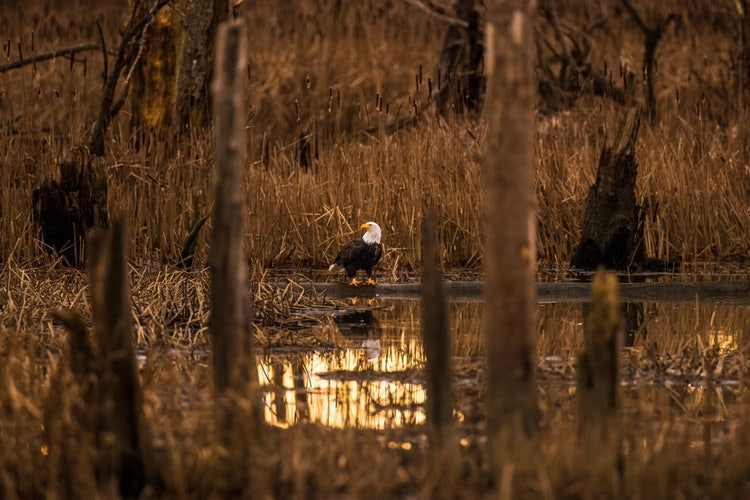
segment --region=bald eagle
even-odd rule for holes
[[[361,238],[353,240],[344,245],[336,258],[329,268],[329,272],[343,267],[346,271],[346,276],[350,280],[349,284],[358,287],[359,283],[356,279],[356,272],[361,269],[364,270],[367,276],[366,285],[375,285],[376,283],[372,278],[373,269],[382,256],[381,235],[381,230],[378,224],[374,222],[368,222],[361,225],[360,229],[367,230]]]

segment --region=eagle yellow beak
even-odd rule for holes
[[[360,226],[360,229],[369,229],[369,227],[370,227],[368,223],[365,223]]]

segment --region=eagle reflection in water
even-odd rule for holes
[[[382,328],[372,309],[351,309],[335,315],[333,318],[335,323],[343,336],[350,340],[360,342],[368,361],[375,361],[380,355],[381,350],[380,339]]]

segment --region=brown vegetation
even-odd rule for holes
[[[425,191],[437,209],[440,260],[445,267],[480,269],[483,250],[483,181],[479,165],[487,146],[485,120],[421,113],[432,97],[421,76],[435,69],[446,27],[439,19],[422,15],[411,3],[370,1],[350,5],[345,2],[242,2],[237,10],[248,22],[249,62],[247,163],[242,184],[246,201],[245,251],[254,284],[255,341],[258,346],[332,347],[341,343],[333,324],[309,312],[344,307],[320,294],[267,285],[266,268],[324,268],[362,220],[382,220],[386,253],[380,268],[387,281],[412,280],[421,262],[420,226]],[[208,344],[208,231],[192,231],[214,205],[214,146],[210,131],[187,134],[175,148],[155,142],[139,149],[139,134],[121,113],[109,126],[103,159],[108,185],[108,213],[123,217],[129,230],[134,333],[139,351],[144,417],[152,436],[143,461],[151,466],[145,496],[208,497],[238,484],[219,472],[250,459],[248,495],[275,497],[406,497],[428,490],[430,459],[419,425],[374,432],[300,424],[284,430],[268,425],[259,440],[240,440],[240,454],[229,453],[223,435],[249,432],[250,420],[229,429],[217,429],[208,359],[200,353]],[[51,320],[50,311],[70,308],[91,324],[85,279],[79,271],[64,270],[43,246],[32,216],[33,189],[47,178],[59,179],[58,166],[68,159],[74,145],[87,143],[101,103],[101,53],[89,52],[42,61],[0,74],[0,305],[0,497],[114,496],[118,486],[97,481],[96,448],[81,416],[86,400],[73,368],[66,363],[67,337]],[[740,104],[738,14],[730,7],[696,1],[658,3],[658,12],[640,12],[646,22],[677,15],[660,37],[651,79],[656,119],[642,125],[635,148],[639,164],[636,203],[647,197],[642,242],[648,257],[683,261],[744,260],[750,255],[748,161],[747,111]],[[743,381],[748,373],[744,309],[711,311],[698,304],[695,311],[640,336],[624,355],[623,368],[630,384],[649,384],[623,412],[623,495],[665,497],[748,496],[748,422]],[[625,112],[591,75],[598,74],[630,99],[642,102],[650,94],[641,78],[642,32],[618,2],[542,2],[556,15],[540,17],[539,29],[553,45],[574,36],[588,51],[575,55],[578,83],[558,89],[566,98],[538,113],[536,186],[538,249],[541,267],[566,267],[578,242],[585,199],[599,155]],[[578,447],[574,381],[582,312],[565,316],[542,306],[538,319],[537,368],[542,423],[533,459],[524,468],[505,467],[499,487],[523,497],[594,496],[600,495]],[[4,62],[97,40],[97,20],[110,47],[116,46],[128,2],[34,0],[0,10]],[[475,383],[454,385],[460,443],[459,494],[471,499],[488,492],[490,480],[484,438],[482,315],[470,307],[475,319],[456,318],[452,348],[456,379]],[[194,271],[176,270],[190,233],[196,237]],[[735,382],[733,411],[726,408],[716,385],[723,376]],[[677,380],[688,396],[654,395],[655,385]],[[688,419],[660,415],[654,399],[681,406]],[[546,65],[568,64],[548,55],[572,52],[557,45],[537,50]],[[180,357],[158,347],[182,348]],[[600,29],[577,30],[603,21]],[[237,403],[251,414],[248,399]]]
[[[750,319],[746,308],[700,304],[677,309],[673,303],[649,304],[634,345],[626,349],[622,359],[623,389],[624,495],[671,493],[677,496],[741,497],[746,494],[748,413],[746,389],[739,382],[748,376],[745,326]],[[60,354],[66,351],[66,334],[50,322],[47,310],[70,308],[89,321],[85,277],[80,271],[9,270],[0,277],[0,351],[4,360],[0,374],[1,487],[4,497],[70,493],[111,495],[118,485],[96,486],[93,448],[78,413],[85,406],[74,373]],[[149,494],[173,497],[204,497],[226,486],[218,472],[228,458],[216,427],[207,335],[208,272],[149,272],[131,267],[127,273],[132,286],[144,407],[152,442],[144,458],[151,465]],[[278,496],[403,496],[420,491],[431,466],[429,449],[421,437],[425,427],[409,422],[379,431],[331,429],[303,422],[286,429],[264,426],[263,438],[254,451],[254,492]],[[582,304],[546,304],[539,309],[538,348],[539,402],[543,417],[538,449],[527,473],[512,478],[516,488],[535,497],[578,496],[608,491],[585,464],[577,432],[576,353],[584,341],[580,325],[586,319]],[[462,419],[455,423],[460,445],[459,495],[474,499],[487,489],[488,472],[482,444],[484,425],[482,398],[483,306],[479,304],[450,305],[453,342],[454,398]],[[303,294],[292,284],[283,290],[262,286],[254,290],[257,318],[256,345],[329,348],[342,342],[335,325],[328,321],[313,330],[285,328],[314,324],[310,311],[342,306],[314,293]],[[420,345],[404,344],[404,317],[418,316],[416,302],[407,302],[406,309],[398,312],[399,322],[382,335],[382,344],[418,367],[425,358]],[[280,328],[265,326],[275,323],[271,303],[290,322]],[[271,397],[282,385],[275,380],[260,389]],[[300,350],[299,358],[318,356]],[[276,414],[278,427],[289,425]],[[409,403],[394,397],[392,405]]]
[[[263,2],[240,9],[248,22],[250,64],[248,166],[245,174],[248,222],[247,254],[262,267],[323,266],[331,260],[340,240],[348,237],[362,220],[382,219],[387,250],[382,267],[396,277],[418,266],[422,191],[428,191],[438,201],[442,260],[447,267],[479,266],[482,260],[481,187],[479,160],[485,149],[485,124],[456,118],[437,119],[413,113],[429,100],[428,86],[417,77],[435,69],[445,26],[406,3],[384,8],[379,3],[355,8],[303,2],[294,10]],[[743,108],[738,106],[737,73],[732,71],[740,50],[729,16],[717,6],[696,18],[678,4],[663,4],[663,10],[680,14],[680,23],[671,23],[658,45],[654,85],[659,120],[642,125],[636,148],[639,170],[637,203],[649,199],[644,237],[647,256],[667,260],[713,260],[745,258],[750,254],[750,243],[739,228],[749,226],[745,166],[747,159]],[[101,55],[91,52],[39,63],[1,74],[3,111],[0,139],[3,143],[0,182],[6,188],[0,203],[0,261],[38,262],[44,256],[29,216],[31,192],[44,178],[57,178],[56,168],[95,121],[101,95]],[[158,145],[137,152],[126,114],[116,118],[107,137],[106,160],[111,214],[127,213],[135,260],[175,263],[191,225],[196,198],[204,207],[212,205],[210,133],[186,137],[174,156]],[[538,117],[537,187],[539,251],[542,266],[569,263],[577,240],[588,187],[592,184],[599,152],[624,115],[624,109],[610,98],[593,95],[583,81],[573,107]],[[10,61],[32,53],[97,39],[94,22],[99,19],[109,46],[114,46],[127,9],[124,5],[91,6],[81,0],[70,11],[88,13],[82,20],[43,2],[3,11],[5,55]],[[626,12],[614,5],[593,6],[587,10],[560,7],[557,17],[570,31],[578,20],[563,16],[579,11],[581,26],[602,18],[606,27],[589,33],[588,62],[595,68],[606,68],[614,86],[622,87],[617,68],[638,73],[642,58],[642,36]],[[420,124],[388,135],[380,132],[412,116]],[[206,262],[207,233],[198,238],[197,264]],[[308,169],[299,168],[300,148],[305,145],[312,161]],[[635,99],[642,99],[643,85],[637,77],[631,90]]]

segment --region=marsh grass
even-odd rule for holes
[[[425,202],[434,201],[439,208],[441,259],[446,268],[482,266],[482,186],[480,161],[485,147],[485,124],[458,117],[444,119],[417,112],[430,101],[426,81],[435,65],[443,28],[435,20],[413,13],[407,2],[385,8],[376,2],[349,8],[304,2],[293,10],[262,2],[241,13],[251,25],[247,168],[245,173],[247,256],[258,267],[326,267],[343,241],[356,235],[360,222],[376,219],[383,228],[386,251],[380,273],[397,281],[419,267],[419,226]],[[680,28],[669,31],[660,44],[657,81],[659,119],[643,123],[635,152],[640,166],[637,199],[645,201],[645,246],[650,257],[688,261],[747,259],[750,245],[741,228],[749,225],[745,117],[729,68],[738,48],[730,35],[705,28],[697,18],[686,18]],[[57,164],[69,155],[71,146],[85,139],[100,99],[101,55],[90,53],[77,55],[75,64],[61,58],[0,75],[3,102],[0,133],[4,194],[0,203],[0,259],[42,264],[47,257],[30,216],[31,191],[47,177],[57,177]],[[154,138],[138,147],[125,112],[115,121],[108,136],[106,162],[110,188],[110,213],[127,215],[135,258],[140,263],[175,263],[194,216],[208,214],[212,205],[213,155],[211,131],[194,131],[171,153]],[[611,100],[583,93],[573,108],[538,118],[538,154],[537,185],[539,258],[543,266],[566,266],[577,242],[586,192],[593,181],[599,153],[625,113]],[[7,60],[17,58],[17,45],[30,54],[32,30],[35,52],[92,36],[88,21],[69,19],[52,4],[40,2],[22,10],[5,10],[2,21],[8,32]],[[604,32],[596,32],[591,56],[593,65],[622,60],[623,67],[637,68],[642,49],[638,34],[626,17]],[[91,21],[100,20],[110,41],[115,39],[124,6],[90,7]],[[207,238],[203,233],[197,249],[198,263],[205,262]],[[310,165],[299,165],[303,148],[309,148]],[[642,89],[636,78],[636,99]]]
[[[378,272],[389,281],[412,280],[419,270],[421,209],[428,201],[437,206],[442,266],[482,269],[482,161],[487,135],[483,119],[441,118],[417,112],[430,100],[419,72],[430,78],[445,27],[415,12],[407,2],[385,3],[373,0],[350,5],[339,2],[244,2],[239,9],[251,32],[246,193],[246,253],[253,275],[258,346],[328,348],[342,344],[332,325],[310,311],[337,307],[324,296],[301,294],[293,284],[282,290],[267,285],[269,268],[325,269],[342,243],[358,234],[359,223],[375,219],[383,227],[386,253]],[[31,193],[90,132],[101,96],[102,55],[91,52],[0,74],[0,358],[0,490],[5,497],[112,497],[116,486],[96,482],[93,443],[84,441],[78,414],[86,404],[65,361],[66,334],[50,320],[50,311],[69,307],[89,320],[86,279],[81,271],[67,270],[43,246],[31,217]],[[147,421],[154,442],[148,458],[154,476],[146,496],[209,497],[225,489],[222,473],[234,458],[218,444],[210,369],[207,363],[207,229],[199,238],[196,272],[173,270],[192,220],[209,213],[213,203],[213,152],[211,131],[193,131],[171,153],[155,138],[138,145],[125,111],[112,123],[106,150],[110,214],[125,214],[130,232],[132,297]],[[739,103],[731,66],[737,47],[728,22],[720,7],[694,2],[680,25],[666,33],[658,48],[657,100],[659,119],[642,124],[635,154],[639,164],[638,199],[648,198],[644,244],[650,257],[684,260],[698,270],[702,261],[745,261],[750,253],[748,197],[746,110]],[[669,304],[648,305],[644,332],[623,355],[634,403],[625,409],[624,496],[669,497],[748,497],[748,425],[746,309],[702,306],[676,316],[662,314]],[[378,432],[299,425],[284,430],[268,428],[256,446],[247,494],[270,497],[412,497],[427,489],[431,456],[418,428],[393,428]],[[566,267],[578,239],[584,202],[600,152],[625,112],[622,107],[584,92],[571,109],[537,117],[538,247],[541,267]],[[514,492],[526,497],[597,497],[605,494],[581,459],[576,431],[575,363],[584,313],[576,303],[572,312],[549,306],[540,307],[538,341],[541,407],[545,418],[535,457],[506,471]],[[4,62],[28,54],[96,38],[94,21],[99,20],[111,47],[124,20],[125,2],[57,1],[13,2],[0,12]],[[458,410],[461,414],[461,485],[451,494],[460,499],[487,494],[490,476],[483,444],[481,305],[452,310]],[[608,29],[593,34],[592,64],[638,68],[643,43],[633,24],[609,5],[591,2],[589,10],[560,2],[560,12],[573,13],[569,24],[592,22],[600,13],[614,16]],[[312,162],[305,168],[299,162],[307,140]],[[421,352],[404,351],[399,354],[419,364]],[[661,3],[663,9],[681,10],[682,4]],[[636,99],[643,85],[636,79]]]
[[[747,307],[658,303],[645,305],[643,333],[623,352],[625,461],[623,491],[626,496],[641,495],[742,497],[747,491],[747,391],[742,383],[748,372],[746,323]],[[82,272],[71,271],[61,279],[60,270],[53,267],[32,272],[4,271],[0,284],[5,292],[0,299],[1,348],[4,362],[0,368],[0,433],[2,437],[0,485],[6,497],[79,494],[113,495],[115,485],[96,481],[93,442],[87,441],[78,416],[86,404],[66,361],[67,335],[50,321],[46,311],[69,307],[87,317],[87,286]],[[149,496],[206,497],[226,488],[220,472],[233,460],[218,440],[206,334],[205,277],[201,272],[143,273],[131,267],[130,272],[146,414],[152,445],[147,449],[151,478]],[[389,424],[377,431],[347,427],[339,429],[308,423],[265,428],[251,455],[256,457],[247,483],[253,495],[326,497],[344,495],[412,496],[428,486],[431,455],[417,420],[406,420],[400,425]],[[273,370],[274,356],[290,360],[297,376],[310,377],[316,352],[330,351],[331,380],[341,380],[329,403],[341,404],[355,392],[371,396],[358,400],[365,414],[350,422],[381,422],[379,414],[412,415],[420,396],[406,387],[420,382],[424,354],[418,342],[409,341],[419,317],[419,304],[411,301],[383,313],[398,320],[380,336],[382,354],[374,364],[357,359],[356,351],[335,351],[348,343],[327,318],[340,305],[291,285],[270,295],[262,283],[256,290],[255,304],[287,304],[278,317],[300,318],[299,328],[257,325],[256,344],[271,353],[261,361]],[[538,314],[539,396],[544,421],[533,461],[516,464],[512,483],[515,493],[540,498],[606,494],[588,467],[582,467],[577,431],[575,358],[580,342],[584,309],[581,304],[546,304]],[[480,304],[451,305],[456,382],[455,389],[461,459],[458,498],[472,498],[487,492],[489,473],[484,449],[482,311]],[[286,385],[273,372],[259,389],[266,400]],[[406,375],[404,387],[388,386],[377,396],[378,380],[397,380]],[[390,373],[397,366],[413,367]],[[308,321],[319,318],[314,328]]]

